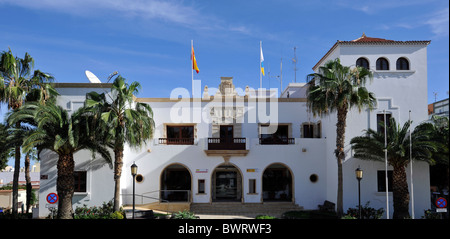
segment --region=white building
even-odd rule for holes
[[[154,138],[144,147],[139,150],[126,149],[121,182],[123,204],[131,204],[132,184],[130,166],[134,163],[139,166],[136,187],[136,194],[145,196],[137,198],[137,203],[150,203],[152,199],[174,201],[188,201],[192,203],[207,203],[227,201],[235,201],[244,203],[291,202],[306,209],[315,209],[326,200],[336,203],[337,185],[337,164],[334,154],[336,135],[336,115],[316,119],[307,111],[305,83],[290,83],[280,97],[256,98],[256,94],[249,86],[244,89],[235,88],[232,77],[222,77],[216,95],[210,96],[207,85],[200,97],[190,98],[187,90],[173,91],[171,98],[137,98],[136,101],[148,103],[153,110],[155,125]],[[374,208],[385,208],[384,163],[364,161],[353,158],[349,142],[352,137],[362,135],[362,130],[377,127],[377,115],[385,110],[401,124],[408,120],[409,109],[415,125],[427,119],[427,61],[426,48],[430,41],[394,41],[363,36],[355,41],[337,41],[314,67],[314,71],[328,60],[340,58],[341,64],[349,66],[362,65],[374,71],[374,80],[366,85],[377,97],[377,108],[372,111],[350,111],[347,118],[346,139],[346,159],[343,166],[344,178],[344,212],[350,207],[356,207],[358,200],[357,182],[354,171],[359,165],[364,171],[364,177],[361,183],[361,203],[369,201]],[[112,169],[99,160],[93,161],[89,152],[75,153],[77,190],[73,199],[74,206],[89,205],[98,205],[113,198],[114,186]],[[82,105],[86,93],[95,90],[102,92],[109,89],[110,84],[62,83],[55,85],[61,95],[58,101],[61,106],[74,110]],[[426,163],[416,162],[414,166],[414,204],[416,218],[420,218],[425,209],[430,208],[429,170]],[[41,161],[40,217],[46,216],[48,212],[46,201],[47,193],[56,192],[56,155],[43,155]],[[393,213],[391,192],[389,192],[390,215]]]

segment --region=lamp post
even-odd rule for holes
[[[360,182],[363,176],[363,170],[359,167],[355,170],[356,178],[358,181],[358,196],[359,212],[359,219],[361,219],[361,203],[360,186]]]
[[[134,162],[131,166],[131,173],[133,177],[133,204],[132,219],[136,218],[135,217],[135,178],[137,174],[137,171],[138,167]]]

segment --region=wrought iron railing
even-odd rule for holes
[[[193,145],[194,143],[194,138],[159,138],[158,142],[160,143],[158,144],[175,145]]]
[[[278,145],[291,144],[295,144],[295,138],[259,138],[259,144],[264,145]]]
[[[246,138],[208,138],[208,150],[245,150],[246,148]]]

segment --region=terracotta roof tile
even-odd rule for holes
[[[367,37],[364,32],[363,35],[359,38],[354,40],[348,41],[342,41],[338,40],[330,49],[316,64],[312,69],[315,70],[321,63],[324,59],[328,57],[331,52],[339,45],[360,45],[364,44],[377,45],[398,45],[423,44],[427,45],[431,42],[429,40],[421,41],[400,41],[390,40],[381,38]]]

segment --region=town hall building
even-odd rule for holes
[[[279,96],[276,90],[254,89],[250,86],[239,88],[234,85],[245,85],[245,82],[235,82],[232,77],[221,77],[216,86],[202,86],[200,81],[196,83],[198,95],[190,96],[188,91],[173,91],[169,98],[136,98],[135,101],[149,104],[153,111],[155,128],[152,140],[138,150],[126,147],[121,182],[121,203],[129,206],[132,202],[133,183],[130,168],[133,163],[139,167],[136,179],[136,203],[160,207],[183,201],[189,209],[196,206],[233,202],[247,205],[254,204],[291,204],[295,209],[314,210],[325,201],[336,202],[337,194],[337,162],[334,154],[336,138],[336,114],[315,118],[307,108],[306,93],[307,83],[290,83]],[[355,177],[355,169],[359,167],[365,171],[361,184],[361,203],[370,202],[370,206],[377,209],[386,207],[385,163],[355,159],[349,142],[353,137],[362,135],[365,128],[377,129],[378,122],[383,119],[383,112],[401,124],[407,121],[410,111],[414,127],[427,119],[427,46],[431,41],[396,41],[364,36],[352,41],[337,41],[312,69],[316,72],[325,62],[339,58],[342,65],[366,67],[373,72],[373,81],[367,81],[366,88],[375,94],[377,101],[376,109],[371,110],[350,110],[347,119],[345,151],[346,157],[343,166],[344,211],[358,205],[358,183]],[[99,159],[93,160],[89,151],[75,153],[75,193],[73,197],[73,207],[84,205],[97,206],[112,199],[114,194],[113,170]],[[55,85],[60,95],[57,103],[71,112],[84,105],[85,94],[91,91],[109,92],[112,84],[92,83],[59,83]],[[43,217],[48,215],[50,206],[46,201],[46,195],[56,191],[56,155],[44,152],[41,156],[41,179],[39,215]],[[423,162],[414,162],[414,206],[416,218],[420,217],[430,205],[429,165]],[[391,218],[393,211],[393,199],[390,187],[388,193]],[[408,185],[412,178],[407,174]],[[389,165],[388,176],[393,169]]]

